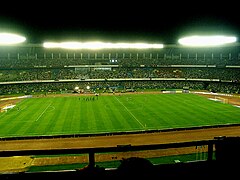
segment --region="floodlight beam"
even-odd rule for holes
[[[152,48],[157,49],[163,48],[163,44],[155,44],[137,43],[113,43],[95,42],[62,42],[58,43],[52,42],[45,42],[43,45],[43,47],[48,48],[54,48],[73,49],[93,49],[91,50],[98,49],[148,49]]]
[[[25,41],[26,41],[26,38],[24,36],[16,35],[18,34],[8,33],[0,33],[0,45],[9,45],[21,43]]]
[[[195,47],[195,46],[199,47],[210,46],[215,46],[222,45],[230,43],[233,43],[237,41],[237,38],[233,36],[224,36],[220,35],[212,36],[202,36],[194,35],[196,36],[191,36],[182,38],[177,41],[182,45]]]

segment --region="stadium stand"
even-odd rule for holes
[[[188,86],[193,89],[201,89],[216,92],[239,93],[239,81],[240,77],[239,70],[239,58],[238,45],[232,46],[206,49],[204,48],[200,49],[174,48],[165,48],[158,51],[154,50],[133,50],[135,51],[122,50],[100,51],[94,52],[90,51],[76,52],[60,50],[46,50],[41,47],[11,47],[0,49],[0,84],[1,82],[0,94],[28,93],[33,92],[59,91],[63,89],[73,89],[76,85],[84,87],[88,84],[91,84],[93,88],[109,88],[106,86],[131,86],[135,88],[181,88],[184,86]]]
[[[19,94],[29,95],[55,93],[71,93],[76,86],[84,90],[90,85],[92,93],[97,91],[108,92],[112,87],[121,90],[131,89],[135,90],[150,89],[181,89],[188,86],[190,90],[204,90],[212,92],[235,94],[239,94],[240,90],[240,56],[239,45],[227,46],[227,47],[191,49],[186,48],[174,47],[165,48],[160,50],[110,50],[88,51],[47,50],[37,46],[29,45],[27,46],[0,48],[0,95],[14,95]],[[187,178],[191,179],[212,177],[219,178],[224,176],[229,177],[233,177],[237,175],[235,163],[239,163],[239,137],[233,138],[224,137],[212,140],[216,146],[216,158],[214,161],[210,153],[208,160],[184,163],[153,165],[141,158],[143,165],[137,168],[138,175],[142,177],[147,174],[139,174],[149,168],[148,177],[169,178]],[[17,179],[15,178],[30,179],[36,178],[43,179],[64,178],[79,179],[88,177],[107,178],[114,178],[119,177],[124,178],[123,166],[129,159],[122,163],[118,169],[106,169],[96,166],[87,166],[86,168],[70,171],[22,173],[4,173],[0,175],[0,179]],[[0,152],[1,156],[19,155],[20,152]],[[136,169],[130,169],[130,177]],[[140,163],[137,158],[137,166]]]

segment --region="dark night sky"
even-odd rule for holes
[[[87,41],[98,40],[116,42],[149,42],[169,44],[176,43],[178,38],[193,32],[204,34],[208,32],[235,35],[240,38],[240,19],[237,11],[233,8],[237,5],[232,4],[232,9],[229,13],[227,6],[217,7],[210,6],[206,4],[201,6],[197,5],[180,6],[172,1],[167,4],[159,5],[159,2],[154,4],[139,4],[135,5],[123,4],[119,5],[113,1],[111,5],[103,4],[99,5],[92,2],[88,4],[81,4],[81,1],[74,4],[63,4],[60,6],[51,6],[48,4],[39,5],[33,3],[17,10],[10,9],[0,11],[0,31],[9,30],[15,32],[19,32],[27,37],[27,41],[31,43],[41,43],[45,41],[77,40],[82,41]]]

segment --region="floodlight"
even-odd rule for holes
[[[27,39],[24,37],[16,34],[8,33],[0,33],[0,45],[8,45],[21,43],[25,41]]]
[[[58,43],[52,42],[45,42],[43,45],[43,47],[48,48],[54,48],[73,49],[92,49],[90,50],[99,49],[150,49],[150,48],[154,49],[158,49],[163,48],[163,44],[155,44],[137,43],[113,43],[95,42],[62,42]]]
[[[211,46],[224,45],[224,44],[236,42],[237,38],[232,36],[225,36],[221,35],[211,36],[204,36],[194,35],[196,36],[191,36],[182,38],[177,41],[182,45],[195,47],[198,46],[204,47],[205,46]]]

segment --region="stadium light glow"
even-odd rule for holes
[[[219,35],[213,36],[202,36],[194,35],[196,36],[191,36],[182,38],[177,41],[182,45],[196,47],[196,46],[200,47],[209,46],[214,46],[223,45],[228,43],[232,43],[236,42],[237,38],[232,36],[223,36]]]
[[[43,45],[43,47],[48,48],[54,48],[73,49],[112,49],[122,49],[120,48],[127,49],[146,49],[155,48],[160,49],[158,48],[163,48],[163,44],[155,44],[137,43],[112,43],[94,42],[63,42],[59,43],[49,42],[45,42]]]
[[[25,41],[27,39],[24,37],[16,34],[10,33],[0,33],[0,45],[9,45],[21,43]]]

